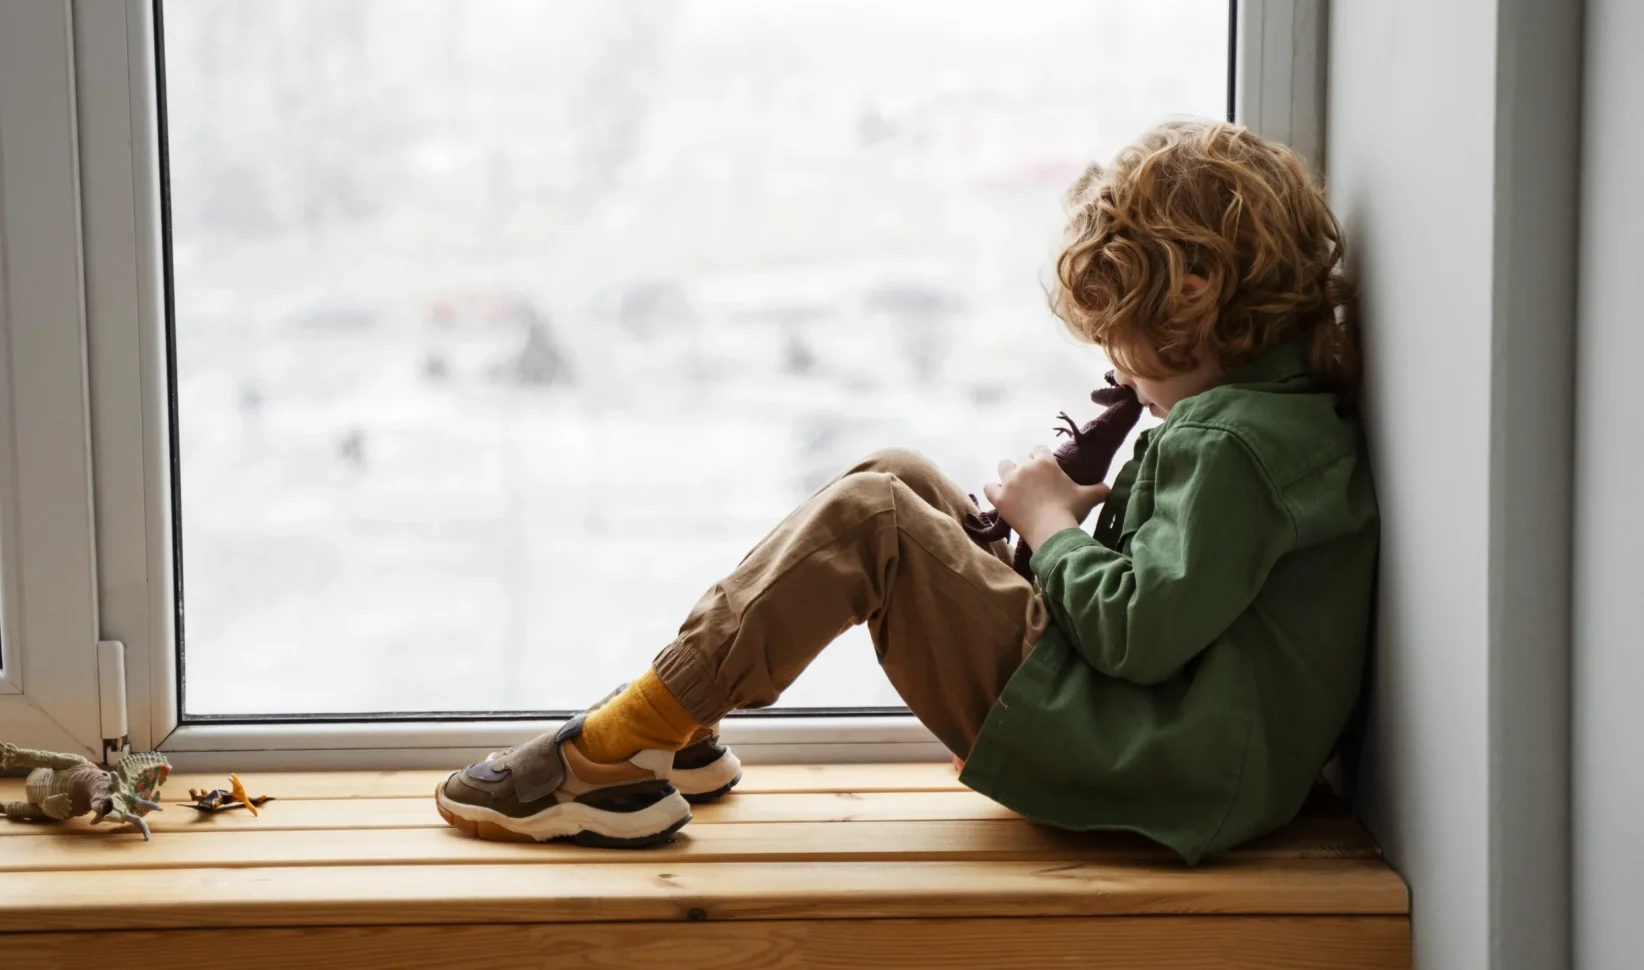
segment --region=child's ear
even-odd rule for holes
[[[1184,279],[1181,290],[1183,296],[1190,299],[1200,296],[1209,286],[1208,280],[1200,275],[1190,273]]]

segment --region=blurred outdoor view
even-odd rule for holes
[[[999,460],[1050,439],[1058,410],[1088,419],[1104,362],[1063,334],[1043,298],[1061,228],[1063,191],[1082,169],[1168,116],[1226,114],[1228,0],[763,0],[164,0],[163,19],[180,437],[187,715],[576,710],[644,668],[701,594],[802,498],[860,455],[891,444],[918,448],[978,495]],[[784,706],[899,705],[856,630],[800,679]]]

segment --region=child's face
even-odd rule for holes
[[[1133,388],[1144,407],[1157,418],[1164,419],[1176,404],[1214,387],[1222,378],[1221,370],[1214,360],[1206,357],[1191,371],[1177,374],[1161,381],[1135,376],[1116,368],[1115,375],[1120,384]]]
[[[1216,357],[1202,346],[1197,356],[1199,362],[1192,370],[1163,379],[1150,379],[1133,375],[1115,367],[1115,375],[1120,384],[1134,389],[1140,402],[1157,418],[1164,419],[1177,403],[1210,389],[1222,380],[1223,375]],[[1190,274],[1185,277],[1180,293],[1184,301],[1201,296],[1208,285],[1206,279],[1196,274]],[[1208,333],[1216,318],[1216,311],[1212,310],[1196,324],[1199,333]],[[1143,362],[1147,369],[1161,370],[1155,357]]]

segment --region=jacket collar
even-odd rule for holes
[[[1308,349],[1301,340],[1290,340],[1271,348],[1242,369],[1234,373],[1226,383],[1237,385],[1281,385],[1300,380],[1310,382],[1311,378],[1308,367]]]

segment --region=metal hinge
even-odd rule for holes
[[[125,658],[125,647],[122,641],[111,641],[98,642],[98,687],[100,703],[100,718],[104,760],[105,764],[115,764],[129,752]]]

